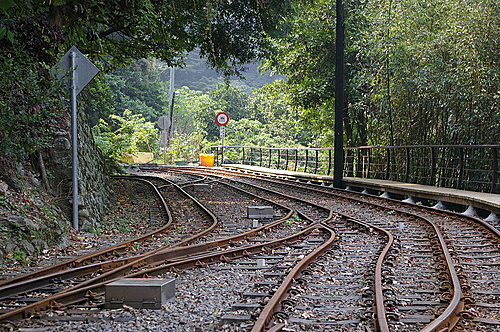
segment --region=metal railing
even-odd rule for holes
[[[348,148],[344,148],[344,176],[390,180],[404,182],[484,192],[500,193],[498,158],[500,145],[414,145],[412,146],[365,146]],[[327,175],[333,175],[333,148],[280,148],[249,146],[224,146],[224,163],[237,163],[293,171]],[[212,151],[216,157],[215,165],[220,165],[222,160],[222,146],[213,146]]]

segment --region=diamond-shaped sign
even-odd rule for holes
[[[76,78],[75,82],[76,88],[76,94],[78,95],[83,89],[93,78],[100,70],[83,54],[73,45],[70,49],[57,64],[54,72],[57,78],[62,79],[71,72],[71,53],[75,52]]]

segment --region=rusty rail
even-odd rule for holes
[[[52,266],[33,272],[0,282],[0,293],[4,286],[15,283],[18,283],[25,280],[37,278],[44,275],[53,274],[68,268],[72,268],[95,263],[95,260],[107,255],[115,255],[119,252],[124,250],[133,245],[134,242],[141,242],[157,234],[165,232],[171,227],[172,219],[171,213],[163,197],[155,186],[149,181],[138,178],[133,178],[136,180],[147,184],[151,188],[158,198],[160,200],[162,208],[167,215],[167,223],[163,227],[128,241],[123,242],[98,251],[74,258],[65,262]],[[126,179],[132,179],[131,177],[115,176],[119,179],[123,178]]]
[[[108,273],[109,279],[87,286],[75,289],[70,289],[40,301],[4,314],[0,316],[0,322],[25,318],[38,311],[45,310],[62,304],[66,305],[82,301],[103,292],[105,285],[124,276],[133,277],[150,276],[169,271],[178,271],[178,269],[200,266],[202,264],[210,264],[234,258],[246,256],[252,253],[257,253],[270,250],[283,244],[295,242],[312,231],[317,226],[314,224],[299,232],[284,238],[267,242],[244,247],[210,253],[203,256],[197,256],[145,269],[145,267],[164,263],[171,252],[158,252],[126,265],[126,272],[132,272],[129,274],[120,273],[119,275],[112,271],[112,276]],[[182,247],[173,250],[185,250],[189,251],[191,247]],[[141,270],[133,273],[133,268]]]
[[[164,246],[142,255],[131,258],[93,264],[76,269],[70,269],[46,275],[36,278],[36,283],[34,284],[29,280],[9,285],[7,285],[2,297],[5,297],[14,294],[20,287],[24,291],[35,289],[48,284],[50,279],[65,277],[69,278],[73,275],[85,275],[93,272],[111,270],[98,277],[89,280],[60,293],[63,293],[80,288],[88,287],[92,284],[100,280],[104,280],[111,276],[123,275],[126,269],[142,261],[150,262],[156,253],[160,254],[171,259],[185,255],[190,255],[197,254],[215,247],[221,247],[246,238],[251,235],[270,228],[275,227],[293,215],[294,211],[278,203],[271,202],[290,212],[288,212],[285,217],[247,232],[223,239],[189,247],[180,247],[181,245],[196,238],[206,234],[206,230],[189,239],[173,245],[174,246]],[[223,184],[246,193],[247,194],[256,197],[256,195],[233,186],[229,184]],[[207,212],[214,217],[212,213],[207,209],[203,207]],[[181,189],[189,198],[191,196]],[[298,213],[305,219],[309,218]],[[181,248],[171,249],[174,247],[179,247]],[[202,204],[195,200],[197,204]],[[261,198],[266,201],[271,201]]]
[[[294,266],[280,286],[276,291],[267,304],[262,310],[258,318],[251,331],[256,332],[264,331],[265,328],[270,328],[269,324],[273,314],[278,310],[281,302],[287,295],[287,291],[291,288],[293,280],[314,260],[331,246],[335,240],[335,232],[329,227],[323,224],[319,224],[316,226],[330,233],[330,236],[328,240],[310,253]]]
[[[383,262],[388,252],[392,246],[394,239],[393,235],[388,231],[375,225],[370,224],[348,215],[340,212],[330,210],[329,219],[333,218],[333,213],[353,221],[358,224],[375,229],[383,234],[387,237],[388,241],[377,260],[374,276],[374,287],[377,321],[380,332],[385,332],[389,331],[386,315],[383,292],[382,281],[382,268]],[[239,172],[224,170],[214,170],[209,173],[230,173],[238,176],[243,175]],[[262,190],[273,191],[263,187],[251,185]],[[295,199],[297,198],[284,194],[279,194],[290,199]],[[314,189],[314,190],[325,194],[331,194],[323,190]],[[290,183],[295,187],[301,188],[294,183]],[[246,177],[254,177],[256,176],[247,174]],[[272,314],[273,311],[268,310],[268,314]],[[268,317],[264,326],[266,326],[269,319]],[[229,179],[232,181],[239,182],[233,179]],[[269,181],[271,180],[260,179],[265,181]],[[278,326],[274,327],[279,330]],[[187,170],[181,170],[184,172]],[[315,205],[314,203],[308,203]]]
[[[410,215],[424,221],[432,227],[435,233],[438,238],[442,253],[445,257],[445,261],[452,284],[453,288],[453,297],[450,303],[444,312],[424,329],[424,331],[438,331],[445,328],[449,329],[458,321],[457,314],[463,310],[463,303],[461,300],[461,289],[460,282],[448,249],[441,233],[435,224],[426,218],[416,214],[392,207],[391,209],[399,213],[406,215]],[[379,258],[377,262],[375,278],[375,288],[377,309],[377,318],[380,331],[389,331],[385,313],[384,298],[382,292],[382,282],[381,271],[383,262],[393,242],[393,236],[388,232],[381,229],[388,236],[389,241]],[[340,196],[333,192],[322,189],[312,188],[317,185],[308,185],[310,190],[333,196]],[[498,230],[490,227],[483,221],[468,217],[470,219],[479,222],[489,230],[493,230],[494,234],[498,234]],[[240,172],[228,171],[224,170],[225,173],[232,173],[236,175],[243,176]],[[305,184],[298,185],[291,181],[290,186],[301,188]],[[370,204],[387,210],[385,206],[371,202]],[[411,205],[411,203],[402,202],[393,200],[404,205]],[[354,220],[356,219],[341,213],[338,214]],[[361,202],[362,200],[351,198],[352,200]],[[260,178],[263,182],[271,180]],[[255,175],[243,175],[252,177]]]

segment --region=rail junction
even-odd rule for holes
[[[492,331],[500,329],[500,234],[499,225],[474,216],[428,207],[423,204],[379,196],[372,186],[371,193],[331,188],[320,176],[307,179],[274,170],[248,166],[204,167],[138,165],[130,169],[129,175],[114,177],[117,184],[138,187],[140,195],[148,195],[149,207],[143,234],[26,274],[0,281],[0,325],[6,329],[82,330],[139,329],[155,326],[159,330],[214,331],[410,331]],[[119,309],[110,309],[105,302],[106,285],[123,278],[174,279],[176,283],[175,297],[163,304],[163,310],[132,309],[125,303],[115,303]],[[249,216],[250,207],[264,207],[273,213],[262,218]],[[142,308],[154,305],[144,301]]]

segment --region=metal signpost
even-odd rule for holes
[[[225,131],[225,127],[229,121],[229,117],[227,113],[223,112],[220,112],[216,114],[215,120],[220,129],[220,137],[222,141],[221,161],[222,165],[224,161],[224,145]]]
[[[77,126],[77,96],[99,71],[97,67],[89,60],[73,45],[70,49],[57,64],[55,70],[53,71],[58,79],[63,79],[71,74],[70,86],[71,94],[71,122],[72,144],[72,183],[73,195],[72,199],[73,213],[73,226],[75,230],[79,230],[78,215],[78,149]]]

